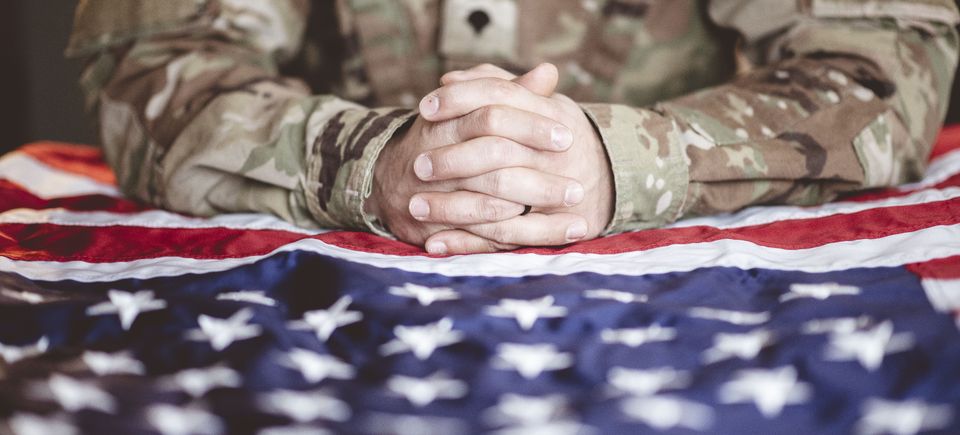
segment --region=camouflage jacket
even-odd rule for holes
[[[598,128],[614,171],[616,209],[609,232],[659,226],[683,216],[729,211],[757,203],[812,204],[829,200],[846,191],[902,183],[922,174],[930,146],[942,122],[958,56],[957,9],[952,0],[274,0],[80,0],[67,55],[90,59],[81,81],[91,109],[98,110],[103,147],[126,193],[167,208],[200,215],[253,211],[273,213],[300,225],[368,229],[384,234],[375,216],[364,214],[364,201],[371,191],[374,162],[390,136],[413,116],[417,98],[436,88],[442,72],[488,62],[519,72],[549,60],[561,69],[560,91],[577,100]]]

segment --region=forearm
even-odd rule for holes
[[[883,17],[858,18],[804,17],[764,44],[773,54],[760,67],[730,83],[644,109],[625,110],[613,124],[622,124],[603,133],[617,179],[618,210],[611,231],[657,226],[682,216],[732,211],[752,204],[771,203],[812,204],[828,201],[845,191],[902,183],[922,174],[931,143],[942,122],[957,55],[957,40],[953,26],[930,21],[897,22]],[[662,167],[651,167],[647,161],[617,166],[625,149],[634,154],[643,149],[658,149]],[[649,218],[650,212],[659,209],[650,192],[675,192],[684,191],[683,199],[672,198],[665,214]],[[664,155],[682,154],[677,167],[669,168]],[[686,171],[686,180],[660,174],[680,174]],[[611,143],[611,138],[619,134],[621,143]],[[637,133],[629,132],[626,125],[635,126]],[[648,132],[671,132],[659,136]]]
[[[285,34],[286,44],[272,49],[269,42],[255,43],[240,35],[225,34],[218,28],[199,29],[187,22],[183,30],[158,34],[100,48],[83,81],[89,100],[99,108],[103,147],[126,193],[166,208],[203,216],[227,212],[269,212],[299,225],[369,229],[371,220],[362,213],[362,203],[369,190],[373,161],[393,129],[403,123],[408,111],[373,110],[329,96],[314,96],[300,81],[278,75],[276,64],[281,52],[293,52],[298,33]],[[286,2],[268,2],[264,7],[281,10]],[[199,25],[213,20],[194,18]],[[268,29],[259,29],[256,34],[269,34]],[[296,29],[299,23],[283,27]]]

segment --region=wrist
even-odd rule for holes
[[[657,227],[670,223],[677,219],[687,194],[689,176],[679,126],[670,118],[652,110],[609,104],[580,104],[584,111],[594,124],[604,145],[611,169],[613,181],[614,206],[611,220],[607,228],[606,233]]]
[[[395,180],[398,174],[394,173],[397,165],[391,163],[397,161],[397,151],[401,142],[409,129],[411,123],[408,122],[395,130],[392,135],[386,142],[383,148],[379,154],[374,164],[372,186],[371,192],[364,203],[364,213],[381,221],[383,217],[383,205],[388,195],[390,180]]]

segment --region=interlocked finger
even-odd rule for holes
[[[515,167],[535,168],[544,164],[543,158],[534,151],[527,147],[511,140],[493,136],[485,136],[425,152],[416,159],[414,165],[414,171],[421,180],[427,181],[446,180],[473,177],[502,168]]]
[[[495,78],[486,77],[467,81],[450,83],[432,92],[422,99],[419,106],[421,116],[428,121],[437,122],[457,118],[485,106],[496,105],[510,105],[520,109],[536,113],[549,118],[558,119],[560,114],[554,101],[549,98],[537,94],[516,82]]]
[[[484,238],[463,230],[454,229],[441,231],[431,236],[426,240],[425,247],[428,253],[436,255],[474,254],[479,253],[490,253],[517,249],[520,246],[509,244],[503,244]]]
[[[409,202],[409,210],[412,216],[419,221],[453,225],[461,225],[494,222],[504,220],[519,215],[524,209],[523,205],[479,193],[466,191],[457,191],[453,192],[425,192],[414,195]]]
[[[471,233],[496,243],[527,246],[553,246],[571,243],[583,239],[588,234],[588,226],[586,220],[577,214],[565,213],[544,214],[538,213],[532,213],[527,215],[515,217],[507,220],[498,222],[466,226],[461,228]]]
[[[463,140],[473,139],[483,136],[497,136],[509,139],[533,149],[556,152],[565,151],[573,145],[573,133],[568,127],[552,119],[536,113],[503,105],[492,105],[482,107],[464,116],[451,121],[456,123],[455,130],[457,136]]]
[[[454,82],[472,80],[484,77],[498,78],[504,80],[512,80],[516,79],[516,75],[492,64],[487,63],[475,66],[466,70],[451,71],[441,76],[440,80],[442,85],[446,85]]]
[[[569,207],[580,203],[584,197],[584,190],[581,184],[576,180],[527,168],[518,168],[514,167],[495,170],[481,175],[456,181],[455,186],[459,189],[482,193],[516,203],[545,208]]]

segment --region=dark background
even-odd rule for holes
[[[76,83],[82,66],[78,61],[66,61],[62,55],[70,31],[75,0],[0,0],[0,90],[0,151],[0,155],[26,142],[45,139],[95,144],[97,139],[92,118],[84,112],[81,94]],[[960,104],[953,104],[947,122],[960,122]],[[960,87],[954,85],[953,102],[960,102]]]
[[[82,66],[80,62],[64,60],[63,54],[72,25],[72,16],[76,0],[0,0],[0,90],[0,150],[0,154],[29,141],[48,139],[84,143],[97,143],[94,122],[84,111],[82,98],[77,82]]]

